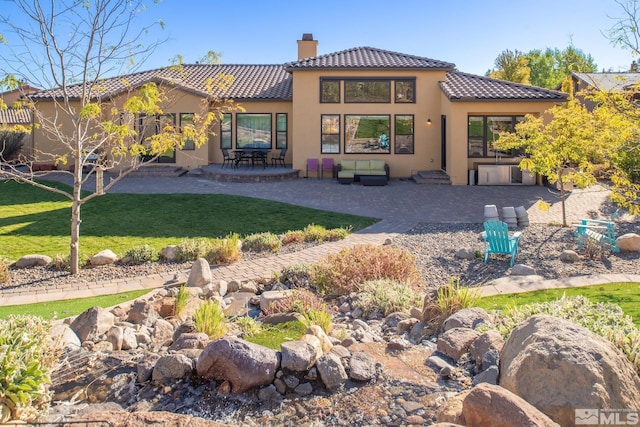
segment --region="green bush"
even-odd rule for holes
[[[226,332],[226,318],[223,310],[217,301],[213,300],[207,300],[200,304],[200,305],[195,312],[195,324],[197,331],[207,334],[211,340],[224,336]]]
[[[7,284],[11,283],[11,277],[9,269],[9,261],[1,257],[0,258],[0,283]]]
[[[310,242],[315,242],[332,241],[339,240],[343,239],[348,236],[349,232],[346,228],[339,228],[328,230],[323,226],[319,225],[311,224],[304,228],[303,233],[305,241]]]
[[[129,263],[133,265],[138,265],[146,263],[155,261],[158,259],[158,255],[154,248],[149,245],[145,244],[145,245],[136,246],[128,250],[125,255],[125,258],[128,258]]]
[[[280,239],[276,234],[268,232],[263,233],[258,233],[247,236],[243,241],[242,246],[243,250],[250,251],[266,251],[279,252],[282,246],[282,243]]]
[[[51,395],[48,389],[52,369],[56,359],[56,355],[48,334],[50,326],[48,322],[39,317],[29,316],[10,316],[5,320],[0,320],[0,406],[5,405],[9,409],[12,419],[33,420],[46,412]]]
[[[182,285],[179,289],[178,293],[175,300],[174,313],[176,317],[180,318],[188,302],[189,294],[186,288],[186,285]]]
[[[320,291],[329,294],[348,294],[352,292],[360,292],[364,283],[368,281],[387,279],[402,283],[413,289],[418,289],[420,284],[420,276],[413,255],[406,250],[389,246],[360,245],[346,248],[335,254],[328,255],[324,261],[314,266],[312,274],[312,281]]]
[[[232,234],[223,239],[215,239],[210,242],[210,245],[203,257],[206,259],[209,264],[213,265],[230,264],[237,261],[242,257],[239,248],[239,236],[236,234]]]
[[[422,303],[422,297],[412,290],[403,284],[392,280],[384,279],[385,280],[370,281],[363,284],[362,289],[363,291],[354,302],[354,305],[362,310],[365,315],[378,311],[386,316],[394,312],[407,312],[413,307],[419,307]]]
[[[262,326],[251,317],[242,316],[235,319],[234,322],[239,328],[241,332],[244,340],[254,336],[262,331]]]
[[[578,324],[603,337],[611,342],[623,352],[635,367],[637,372],[640,373],[640,332],[634,325],[631,317],[624,314],[621,308],[614,304],[602,302],[594,303],[584,296],[576,296],[574,297],[564,297],[555,301],[517,306],[500,311],[496,311],[496,328],[506,339],[517,325],[527,318],[537,314],[544,314],[568,320]]]
[[[287,341],[298,340],[306,333],[306,327],[302,322],[294,321],[271,325],[263,325],[261,331],[252,336],[244,338],[248,341],[257,344],[279,351],[281,350],[281,344]]]
[[[310,280],[312,275],[312,265],[304,263],[300,263],[288,266],[287,266],[282,269],[279,275],[279,280],[283,283],[288,284],[290,288],[302,287],[306,285]]]
[[[464,286],[461,287],[459,279],[450,278],[448,284],[438,289],[437,294],[437,302],[441,313],[444,318],[448,317],[454,313],[463,309],[477,306],[481,296],[478,288],[471,288]]]
[[[70,255],[68,254],[56,254],[52,259],[51,263],[49,265],[53,270],[60,271],[70,271],[71,266]]]
[[[304,323],[307,327],[313,324],[320,326],[327,334],[331,329],[331,316],[325,303],[311,291],[303,289],[299,289],[294,291],[289,295],[282,299],[276,301],[263,311],[267,315],[279,313],[300,313],[305,319]]]
[[[210,242],[206,239],[183,239],[177,246],[177,260],[180,262],[191,262],[203,257],[210,250],[211,246]]]

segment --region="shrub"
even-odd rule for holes
[[[282,235],[282,236],[281,240],[283,245],[286,245],[300,243],[304,242],[305,238],[303,231],[299,230],[295,230],[297,231],[288,231]]]
[[[268,315],[278,313],[298,313],[304,316],[305,320],[303,323],[308,327],[313,324],[320,326],[325,332],[329,333],[331,329],[331,316],[325,303],[311,291],[302,289],[293,291],[290,295],[271,304],[264,312]]]
[[[362,310],[365,315],[378,311],[385,316],[397,311],[407,312],[413,307],[419,307],[422,303],[422,297],[408,287],[401,283],[386,279],[384,280],[371,281],[363,284],[363,291],[354,302],[354,305]]]
[[[51,263],[49,265],[53,270],[60,271],[70,271],[71,265],[70,258],[70,254],[56,254],[52,259]]]
[[[175,300],[174,313],[176,317],[180,318],[183,312],[186,307],[188,301],[189,295],[185,285],[181,285],[179,289],[178,293]]]
[[[640,332],[634,325],[631,317],[624,314],[621,308],[614,304],[603,302],[594,303],[584,296],[568,297],[564,296],[560,299],[555,301],[540,303],[536,303],[513,307],[497,312],[495,328],[501,333],[503,337],[507,338],[513,329],[523,320],[536,314],[545,314],[565,319],[578,324],[603,337],[611,342],[623,352],[635,367],[637,372],[640,373]]]
[[[448,284],[438,289],[437,294],[437,300],[438,306],[443,317],[445,318],[456,312],[465,308],[476,307],[481,297],[479,289],[474,289],[464,286],[461,287],[459,278],[455,279],[451,278],[448,283]]]
[[[333,327],[331,314],[325,309],[320,310],[312,309],[304,313],[304,320],[301,322],[308,328],[312,325],[316,325],[320,327],[325,333],[329,334]]]
[[[274,325],[263,325],[260,332],[250,337],[247,337],[246,340],[275,350],[280,351],[282,342],[300,339],[306,332],[306,327],[302,322],[294,321],[292,322],[287,322]]]
[[[284,267],[281,271],[279,275],[279,280],[283,283],[287,284],[291,288],[305,287],[308,286],[312,273],[312,265],[304,263],[300,263]]]
[[[177,245],[177,260],[180,262],[190,262],[202,257],[209,251],[211,245],[207,239],[184,239]]]
[[[0,283],[9,284],[11,281],[11,277],[9,269],[9,261],[1,257],[0,258]]]
[[[198,308],[195,312],[195,324],[197,331],[207,334],[211,340],[222,337],[226,332],[226,320],[224,312],[217,301],[213,300],[205,300]]]
[[[310,242],[315,242],[332,241],[344,239],[349,233],[348,229],[343,228],[339,228],[328,230],[323,226],[319,225],[311,224],[304,228],[303,233],[305,241]]]
[[[336,254],[328,255],[325,261],[313,267],[312,282],[324,293],[343,294],[361,291],[362,284],[368,281],[387,279],[402,283],[414,289],[418,288],[420,281],[420,276],[413,255],[406,250],[387,246],[360,245],[349,248],[345,248]]]
[[[128,258],[130,264],[134,265],[138,265],[155,261],[159,258],[154,248],[149,245],[145,244],[145,245],[136,246],[128,250],[125,255],[125,258]]]
[[[258,323],[254,319],[250,317],[242,316],[234,320],[234,323],[239,327],[244,339],[254,336],[262,331],[262,326]]]
[[[232,234],[223,239],[216,239],[212,241],[209,248],[203,257],[212,265],[229,264],[237,261],[242,257],[239,248],[239,236],[236,234]]]
[[[50,324],[41,318],[33,316],[10,316],[5,320],[0,320],[0,406],[5,405],[11,413],[12,419],[33,420],[46,412],[51,395],[48,389],[52,369],[57,356],[48,335]]]
[[[9,161],[16,160],[21,153],[24,145],[24,140],[25,132],[18,132],[7,130],[2,130],[0,133],[0,160],[5,161]]]
[[[279,252],[282,246],[282,243],[280,239],[276,234],[267,232],[265,233],[258,233],[247,236],[243,241],[242,246],[243,250],[260,251],[266,251]]]

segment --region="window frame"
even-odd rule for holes
[[[359,117],[360,119],[363,117],[377,117],[386,118],[388,123],[386,131],[386,135],[390,135],[391,131],[391,114],[344,114],[344,131],[343,129],[344,137],[344,154],[391,154],[391,140],[387,141],[388,148],[386,150],[381,148],[378,150],[371,149],[356,151],[354,151],[352,145],[348,144],[350,140],[348,136],[349,128],[349,119],[352,117]],[[367,145],[376,144],[376,131],[373,135],[367,138],[374,140],[366,143]]]
[[[337,78],[328,78],[320,77],[320,103],[323,104],[341,103],[341,80],[343,79]],[[323,89],[325,83],[337,83],[338,87],[337,96],[337,100],[326,100],[324,96],[325,93]]]
[[[276,113],[275,118],[276,122],[275,129],[276,127],[275,149],[286,149],[288,145],[288,113]],[[279,118],[284,116],[284,130],[279,130],[279,123],[280,125]],[[284,143],[281,145],[282,135]]]
[[[250,146],[255,149],[255,144],[249,144],[239,145],[240,139],[238,128],[240,124],[242,116],[268,116],[268,121],[265,122],[268,123],[269,131],[263,130],[250,129],[253,131],[265,132],[269,139],[268,146],[259,148],[271,149],[273,146],[273,113],[236,113],[236,117],[235,124],[236,130],[235,135],[236,141],[236,148],[241,149]]]
[[[190,140],[186,140],[183,145],[181,149],[181,150],[188,151],[192,151],[196,149],[195,142],[196,141]],[[183,116],[185,116],[190,115],[192,118],[190,122],[194,124],[195,113],[184,113],[182,111],[179,115],[180,131],[182,134],[183,124]]]
[[[416,104],[416,79],[412,78],[403,79],[399,78],[394,80],[394,103],[405,104]],[[398,83],[411,83],[411,99],[403,101],[399,100],[398,87]]]
[[[395,79],[391,78],[343,78],[344,90],[344,104],[390,104],[392,97],[392,93],[391,82]],[[348,98],[347,84],[369,83],[373,83],[375,82],[382,83],[386,83],[388,90],[388,96],[386,100],[374,101],[350,100]]]
[[[511,119],[511,126],[512,130],[515,130],[515,126],[519,121],[524,120],[525,114],[498,114],[468,114],[467,139],[467,158],[492,158],[496,157],[509,158],[515,158],[520,156],[523,154],[518,150],[512,149],[510,153],[501,152],[503,154],[489,154],[490,150],[489,143],[489,125],[488,127],[489,118],[505,118],[507,117]],[[472,118],[479,119],[477,118],[482,118],[482,155],[471,155],[470,148],[470,129]]]
[[[321,146],[321,154],[341,154],[341,118],[340,114],[321,114],[321,136],[320,140]],[[337,119],[337,132],[325,132],[324,121],[325,117],[330,118]],[[330,151],[329,149],[325,149],[325,136],[334,136],[337,135],[337,151]],[[336,143],[332,143],[330,144],[326,144],[332,146]]]
[[[232,133],[233,125],[233,115],[230,113],[224,113],[220,121],[220,149],[232,149],[233,139],[232,140],[233,132]],[[225,128],[225,121],[228,117],[228,129]],[[227,134],[228,136],[228,146],[226,146],[225,141],[227,141]]]
[[[415,154],[415,116],[412,114],[395,114],[394,117],[394,154],[403,155],[411,155]],[[397,132],[399,128],[398,124],[398,120],[403,117],[410,117],[411,123],[411,133],[407,134]],[[408,144],[406,145],[411,147],[408,152],[399,151],[399,146],[398,142],[400,138],[397,137],[403,137],[405,136],[411,136],[411,140],[410,145]]]

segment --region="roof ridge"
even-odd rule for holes
[[[483,76],[475,74],[462,72],[457,70],[447,73],[448,74],[459,74],[468,76],[474,78],[506,84],[512,86],[528,89],[547,91],[564,94],[564,92],[551,89],[543,88],[539,86],[515,82],[510,81],[501,79],[494,78],[487,76]]]

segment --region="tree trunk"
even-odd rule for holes
[[[74,173],[73,196],[71,218],[71,225],[70,258],[70,262],[71,274],[78,274],[79,270],[80,225],[81,223],[80,213],[81,201],[81,188],[82,174],[81,165],[78,165],[79,162],[77,158]]]

